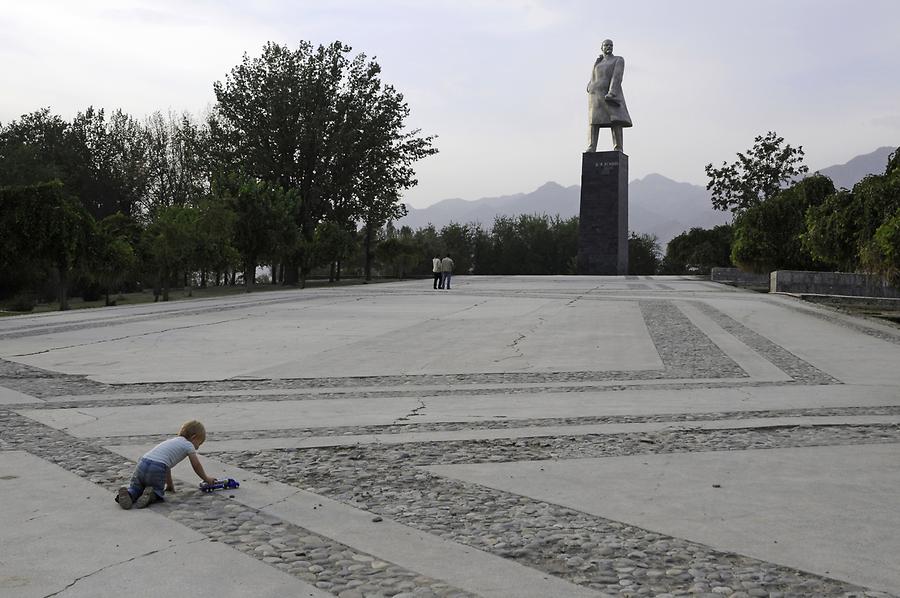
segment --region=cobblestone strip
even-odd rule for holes
[[[744,598],[751,596],[889,596],[836,580],[716,549],[531,498],[434,475],[418,468],[423,465],[720,450],[897,442],[900,438],[900,426],[839,426],[822,428],[788,428],[776,430],[678,431],[648,434],[422,443],[388,446],[340,447],[219,453],[217,457],[232,464],[393,519],[404,524],[518,562],[593,589],[624,596],[723,595]]]
[[[748,375],[698,328],[671,301],[641,300],[639,304],[643,318],[651,338],[670,378],[689,377],[747,377]],[[691,376],[682,376],[681,372],[689,372]]]
[[[426,598],[469,598],[475,595],[383,560],[252,508],[229,500],[225,494],[203,494],[199,492],[181,491],[165,503],[153,506],[154,510],[197,531],[214,541],[223,543],[341,598],[421,597]],[[116,508],[112,502],[114,490],[129,479],[134,464],[94,443],[76,438],[5,410],[0,410],[0,450],[25,450],[110,490],[110,508]]]
[[[877,415],[900,415],[900,405],[890,406],[791,409],[780,410],[665,414],[655,415],[627,415],[529,419],[507,419],[487,421],[460,421],[328,427],[272,429],[225,432],[211,431],[211,440],[250,440],[264,438],[294,438],[299,439],[313,437],[415,433],[472,430],[498,430],[514,428],[523,428],[619,424],[660,423],[687,424],[694,422],[799,417],[831,417]],[[93,441],[102,445],[149,444],[167,439],[167,434],[93,437]]]
[[[841,382],[740,323],[726,314],[707,303],[701,301],[694,304],[697,308],[725,330],[767,359],[796,381],[806,384],[841,384]]]

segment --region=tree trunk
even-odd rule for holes
[[[329,283],[333,283],[335,282],[336,274],[336,262],[332,261],[330,264],[329,281]]]
[[[273,262],[271,266],[271,285],[278,285],[278,263]]]
[[[207,286],[207,275],[208,273],[206,269],[202,269],[201,271],[200,284],[200,288],[206,288]]]
[[[70,310],[68,299],[68,270],[64,268],[58,268],[59,272],[59,280],[58,293],[59,307],[60,311]]]
[[[282,279],[282,284],[286,286],[293,286],[298,284],[298,265],[292,260],[288,260],[284,265],[284,271]]]
[[[371,277],[372,264],[374,256],[372,249],[373,227],[370,223],[366,223],[365,227],[364,248],[365,257],[364,274],[364,281],[371,281],[372,275]]]
[[[232,269],[230,276],[230,286],[235,286],[236,284],[236,274],[237,274],[236,270]]]
[[[170,282],[169,277],[169,273],[166,269],[161,273],[162,295],[162,300],[165,302],[169,301],[169,288]]]
[[[250,258],[245,262],[244,273],[244,281],[246,292],[250,292],[255,285],[255,276],[256,262],[255,258]]]

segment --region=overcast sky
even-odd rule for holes
[[[587,80],[603,39],[611,38],[626,64],[623,88],[635,127],[625,130],[625,150],[630,156],[631,180],[655,172],[682,181],[705,185],[704,164],[733,161],[735,152],[749,148],[755,136],[774,129],[793,145],[803,145],[811,170],[839,163],[882,146],[900,144],[900,0],[631,0],[619,3],[596,0],[95,0],[0,0],[0,123],[45,106],[68,119],[89,105],[122,110],[141,118],[157,110],[203,112],[215,101],[211,86],[240,61],[244,52],[257,56],[268,39],[294,47],[300,39],[318,44],[341,40],[380,62],[384,79],[404,93],[412,111],[409,124],[435,136],[440,153],[417,164],[418,184],[404,199],[418,208],[452,196],[467,199],[531,191],[549,180],[566,185],[579,184],[581,153],[587,145]],[[605,133],[599,149],[612,149]]]

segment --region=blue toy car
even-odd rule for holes
[[[229,477],[228,479],[218,480],[210,484],[202,481],[199,485],[200,490],[207,493],[222,489],[232,489],[239,488],[240,484],[235,480]]]

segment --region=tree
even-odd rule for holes
[[[216,190],[235,215],[233,230],[233,245],[240,255],[243,263],[244,281],[248,291],[255,285],[255,277],[256,267],[275,254],[280,242],[290,235],[294,225],[290,217],[296,203],[294,194],[268,182],[235,176],[217,182]]]
[[[383,263],[390,268],[395,276],[400,279],[405,278],[407,273],[421,257],[420,251],[414,242],[411,234],[405,237],[397,236],[390,237],[380,242],[377,247],[376,252],[379,261]]]
[[[80,202],[65,193],[61,182],[53,181],[36,185],[0,187],[0,234],[3,238],[4,255],[7,260],[12,256],[26,264],[32,263],[55,269],[59,275],[58,294],[60,310],[69,310],[68,295],[69,281],[74,270],[84,264],[97,224]]]
[[[65,181],[71,192],[78,196],[92,215],[99,220],[118,213],[131,217],[137,217],[148,186],[147,153],[148,149],[146,132],[137,121],[120,110],[115,110],[107,120],[104,110],[89,107],[84,111],[78,113],[69,127],[67,135],[76,158],[70,168]]]
[[[900,152],[896,152],[890,157],[884,174],[867,176],[853,187],[852,191],[842,190],[830,194],[821,205],[811,207],[806,215],[807,230],[803,237],[803,244],[813,256],[834,267],[850,271],[862,268],[880,272],[888,272],[890,268],[889,247],[880,245],[891,235],[887,232],[881,232],[880,241],[874,241],[881,227],[891,221],[900,209]]]
[[[217,285],[220,275],[239,262],[240,257],[233,244],[234,232],[237,215],[226,202],[215,198],[209,197],[201,201],[197,209],[198,213],[196,245],[196,264],[200,269],[200,288],[206,287],[208,271],[214,273]]]
[[[335,222],[325,221],[318,225],[315,232],[313,251],[315,257],[314,261],[316,265],[330,265],[329,282],[340,280],[340,264],[351,255],[356,246],[356,233]]]
[[[770,131],[764,136],[756,136],[753,147],[745,153],[737,153],[738,160],[730,165],[724,162],[720,168],[714,168],[711,163],[706,165],[705,170],[709,180],[706,188],[712,192],[712,201],[714,208],[722,211],[730,210],[736,215],[777,195],[786,183],[807,172],[808,168],[802,164],[804,153],[801,146],[793,148],[774,132]]]
[[[442,228],[440,233],[445,249],[445,255],[450,254],[454,262],[454,272],[460,274],[466,274],[470,272],[473,264],[473,249],[471,231],[471,227],[455,223],[450,223]]]
[[[0,128],[0,186],[26,186],[49,182],[54,180],[67,181],[76,157],[69,139],[69,125],[59,116],[50,113],[49,108],[45,108],[24,115]]]
[[[628,246],[629,256],[628,273],[632,275],[652,275],[657,273],[661,260],[661,250],[658,239],[655,235],[647,234],[639,234],[631,232],[629,237]]]
[[[405,209],[399,203],[399,191],[415,184],[411,164],[433,151],[430,137],[420,137],[418,131],[404,132],[404,125],[409,112],[402,95],[380,82],[380,67],[362,54],[350,59],[351,48],[339,42],[316,48],[304,41],[294,50],[269,42],[259,57],[244,56],[242,63],[231,70],[224,81],[213,84],[217,99],[211,132],[221,160],[239,164],[248,175],[297,193],[299,202],[293,215],[301,236],[299,246],[311,246],[317,224],[326,218],[342,224],[359,219],[367,226],[365,236],[367,265],[371,263],[374,231],[387,221],[403,215]],[[301,284],[311,265],[308,252],[300,264]],[[290,269],[291,281],[296,280],[297,253]]]
[[[849,191],[842,189],[828,196],[821,205],[809,207],[805,216],[806,231],[802,236],[803,246],[814,258],[838,270],[851,272],[856,270],[860,263],[860,243],[858,225],[862,216],[860,202],[855,200],[853,194]]]
[[[105,297],[105,305],[109,306],[113,304],[110,299],[110,290],[117,290],[137,266],[137,256],[133,242],[139,230],[135,222],[120,212],[106,218],[99,223],[93,245],[90,262],[90,273],[100,284],[104,291]]]
[[[896,213],[885,221],[876,231],[872,241],[864,248],[862,256],[863,262],[869,271],[876,273],[895,286],[900,286],[900,208]]]
[[[666,253],[661,265],[661,271],[666,274],[709,274],[713,267],[728,267],[732,265],[731,258],[731,249],[733,230],[732,225],[719,225],[711,229],[696,227],[679,235],[670,241],[666,248]]]
[[[178,206],[169,206],[159,211],[155,220],[145,229],[143,242],[145,247],[145,254],[155,269],[159,287],[161,287],[163,301],[169,301],[169,289],[173,279],[181,270],[189,270],[195,265],[198,212],[190,207]]]
[[[149,187],[144,207],[145,211],[152,216],[155,211],[170,206],[198,205],[208,193],[210,184],[210,132],[207,123],[199,122],[187,112],[176,114],[170,111],[167,116],[157,111],[147,119],[146,126],[148,144],[147,167],[149,174]]]
[[[806,229],[804,215],[810,207],[821,205],[827,196],[836,192],[833,183],[825,176],[815,175],[797,183],[766,201],[750,207],[737,216],[734,222],[734,239],[732,247],[732,261],[743,269],[759,273],[766,273],[779,269],[810,270],[820,269],[822,265],[807,251],[802,242],[802,236]]]

